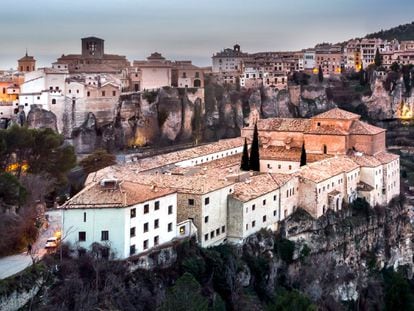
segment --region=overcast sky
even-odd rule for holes
[[[191,59],[196,65],[210,65],[210,58],[213,53],[236,43],[240,44],[243,51],[250,52],[259,51],[296,50],[312,46],[321,42],[338,42],[413,21],[414,1],[409,0],[247,0],[14,0],[2,3],[0,11],[0,69],[6,69],[17,66],[16,60],[24,55],[26,48],[38,61],[38,67],[48,66],[62,54],[80,53],[80,38],[93,35],[105,39],[105,53],[126,55],[129,60],[143,59],[154,51],[158,51],[170,59]]]

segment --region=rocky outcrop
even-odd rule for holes
[[[57,131],[57,123],[56,116],[53,112],[45,110],[35,105],[32,105],[27,117],[27,126],[31,128],[49,128],[55,131]]]

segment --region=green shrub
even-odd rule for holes
[[[295,248],[295,243],[287,239],[283,238],[280,238],[275,241],[275,250],[279,257],[288,264],[290,264],[293,260],[293,256]]]

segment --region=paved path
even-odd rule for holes
[[[49,237],[53,236],[54,232],[61,230],[61,211],[50,211],[45,213],[49,218],[49,227],[41,232],[40,233],[39,237],[32,247],[32,252],[33,257],[37,260],[41,259],[46,253],[46,249],[44,247],[46,241]],[[14,255],[0,258],[0,279],[3,279],[18,273],[26,268],[32,264],[32,257],[25,252],[23,253]]]

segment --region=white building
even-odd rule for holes
[[[114,258],[121,259],[147,251],[153,248],[171,241],[177,236],[177,195],[173,190],[124,181],[120,182],[115,179],[104,179],[100,182],[89,185],[62,206],[63,214],[63,231],[64,241],[69,243],[77,249],[89,249],[94,243],[98,243],[111,252]],[[101,256],[106,256],[109,254],[104,252]]]
[[[233,49],[227,48],[213,55],[212,60],[212,73],[223,73],[236,72],[240,72],[242,69],[243,60],[247,57],[246,53],[241,52],[240,45],[236,44]]]

